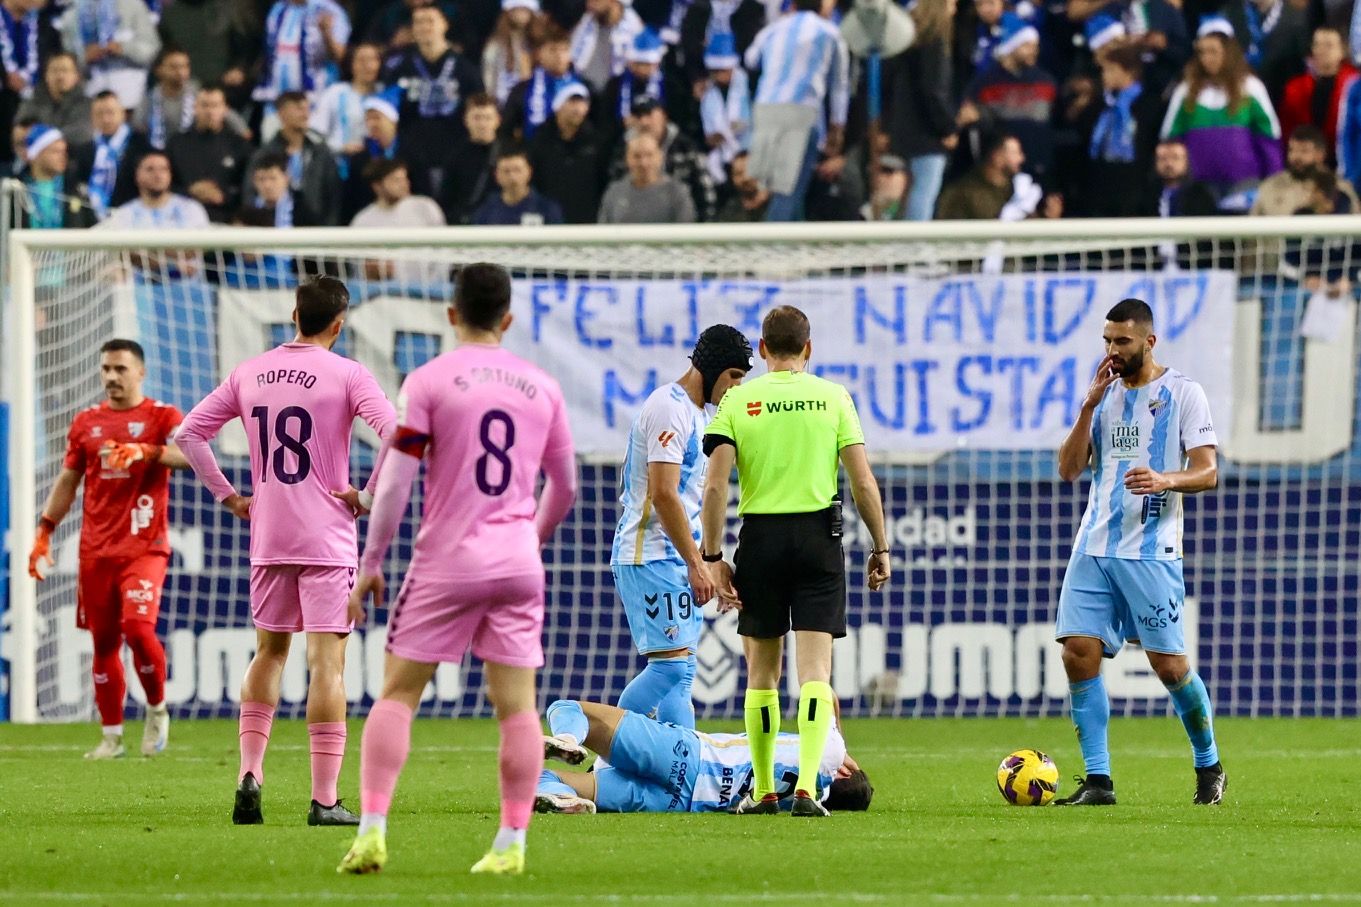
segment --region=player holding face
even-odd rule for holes
[[[396,433],[380,455],[377,490],[358,582],[349,602],[357,619],[370,592],[380,602],[383,590],[382,560],[400,522],[422,459],[426,457],[425,503],[412,560],[390,617],[383,693],[365,721],[361,762],[362,825],[338,872],[365,873],[380,870],[386,862],[386,814],[409,749],[412,715],[440,662],[459,663],[469,647],[483,662],[500,730],[501,823],[491,849],[471,870],[476,873],[517,874],[523,871],[525,836],[544,753],[536,706],[534,673],[543,663],[544,572],[539,550],[568,512],[576,491],[574,452],[560,387],[549,375],[500,347],[501,336],[511,326],[509,274],[493,264],[471,264],[461,271],[449,317],[458,338],[457,347],[414,370],[403,384]],[[536,510],[535,483],[541,470],[547,478]]]
[[[545,755],[574,765],[584,761],[589,748],[611,763],[604,768],[598,760],[591,773],[569,773],[545,770],[540,776],[535,805],[536,811],[575,814],[601,812],[712,812],[730,809],[753,788],[752,750],[746,734],[709,734],[650,720],[642,715],[599,703],[560,700],[550,705],[547,716],[553,735],[544,738]],[[830,810],[867,810],[873,791],[866,776],[849,754],[838,727],[831,727],[817,766],[823,806]],[[774,751],[779,802],[786,808],[792,805],[800,759],[799,737],[792,734],[779,734]]]
[[[359,819],[340,804],[336,787],[346,743],[346,701],[343,682],[345,644],[353,624],[348,616],[348,598],[355,579],[357,544],[355,521],[369,498],[350,486],[349,463],[352,423],[359,416],[382,437],[390,435],[396,415],[371,373],[358,363],[331,352],[343,326],[350,298],[344,283],[325,276],[297,287],[294,316],[296,338],[244,363],[189,413],[182,428],[182,447],[189,462],[216,499],[239,518],[250,521],[251,603],[258,645],[241,687],[240,762],[233,816],[235,824],[262,824],[263,759],[279,697],[280,680],[294,632],[306,632],[309,679],[307,710],[312,782],[308,825],[355,825]],[[239,417],[249,437],[253,497],[242,497],[222,473],[208,444],[224,424]]]
[[[620,708],[686,727],[695,726],[691,692],[704,606],[714,595],[714,584],[699,549],[699,515],[707,463],[702,448],[703,434],[714,408],[729,388],[740,383],[753,364],[752,348],[741,332],[727,325],[714,325],[702,332],[691,356],[692,365],[680,379],[658,388],[647,399],[630,430],[621,480],[621,516],[615,535],[610,566],[636,646],[649,661],[645,669],[629,683],[619,698]]]
[[[1216,438],[1204,389],[1180,372],[1158,364],[1152,355],[1156,342],[1152,310],[1143,300],[1125,299],[1107,313],[1103,337],[1107,355],[1098,368],[1075,423],[1059,451],[1059,473],[1064,481],[1075,482],[1090,463],[1093,473],[1089,499],[1062,585],[1055,637],[1063,644],[1063,661],[1070,683],[1072,711],[1088,776],[1072,796],[1055,802],[1062,805],[1115,805],[1107,740],[1110,705],[1100,672],[1103,655],[1112,658],[1126,641],[1140,641],[1155,672],[1167,687],[1192,744],[1197,781],[1194,804],[1219,804],[1227,784],[1213,734],[1211,703],[1205,685],[1189,665],[1183,638],[1182,496],[1217,487]]]
[[[101,346],[100,371],[107,401],[80,412],[71,423],[63,467],[43,508],[35,542],[29,556],[29,575],[41,582],[52,565],[51,536],[74,502],[76,492],[84,481],[79,560],[77,626],[90,631],[94,644],[93,673],[95,698],[104,734],[99,745],[84,755],[88,760],[124,757],[122,720],[126,689],[121,651],[126,640],[148,703],[141,751],[147,757],[163,751],[168,742],[169,714],[165,701],[166,655],[155,630],[170,553],[167,535],[169,469],[188,466],[170,439],[182,416],[176,408],[144,396],[141,389],[146,374],[143,348],[134,340],[112,339]]]

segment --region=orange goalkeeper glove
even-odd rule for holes
[[[28,567],[28,572],[31,577],[39,581],[45,580],[48,571],[54,564],[51,554],[51,536],[56,526],[55,522],[43,515],[37,528],[34,544],[29,554]]]
[[[107,453],[107,462],[110,468],[120,470],[126,470],[131,464],[145,459],[153,461],[158,460],[163,449],[160,445],[156,445],[140,443],[124,443],[108,442],[104,449]]]

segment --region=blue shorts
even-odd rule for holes
[[[618,726],[611,748],[608,767],[596,771],[596,806],[601,812],[689,812],[695,781],[700,769],[701,742],[693,730],[655,721],[637,713],[627,713]]]
[[[1055,636],[1059,640],[1072,636],[1097,638],[1102,641],[1106,657],[1114,657],[1127,641],[1138,641],[1146,651],[1165,654],[1185,654],[1185,639],[1182,621],[1185,592],[1182,560],[1138,560],[1091,556],[1074,552],[1068,565],[1061,590]]]
[[[703,623],[703,603],[694,603],[686,566],[681,561],[655,561],[637,565],[613,565],[612,571],[635,645],[641,654],[685,648],[697,650]]]

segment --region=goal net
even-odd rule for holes
[[[1055,454],[1100,357],[1104,312],[1127,295],[1148,300],[1158,321],[1157,357],[1204,385],[1222,444],[1219,489],[1186,500],[1186,635],[1221,714],[1356,715],[1359,558],[1361,539],[1356,306],[1349,282],[1357,266],[1358,218],[746,227],[478,229],[403,231],[14,232],[4,368],[9,406],[10,594],[3,651],[16,720],[78,720],[92,715],[89,640],[74,622],[79,502],[55,536],[56,573],[40,585],[26,578],[26,557],[41,502],[57,475],[72,415],[102,398],[96,349],[112,336],[137,338],[148,351],[146,394],[188,410],[243,360],[291,337],[290,312],[298,272],[344,276],[355,300],[337,351],[366,363],[391,395],[409,371],[454,342],[443,311],[457,266],[477,260],[501,263],[515,274],[514,324],[505,342],[559,378],[581,456],[581,492],[571,516],[545,551],[549,593],[541,696],[614,700],[640,665],[609,575],[619,463],[630,421],[651,388],[682,375],[696,334],[710,323],[729,322],[756,339],[763,313],[784,302],[804,309],[813,321],[813,370],[852,389],[887,505],[895,576],[886,593],[863,589],[867,534],[848,505],[849,635],[836,645],[834,683],[846,715],[1051,715],[1063,712],[1067,687],[1052,632],[1060,584],[1088,487],[1058,481]],[[247,530],[209,497],[190,473],[173,478],[170,567],[160,625],[169,653],[168,699],[180,717],[232,715],[254,642],[247,597]],[[709,614],[698,658],[696,705],[705,717],[740,715],[743,675],[734,615]],[[1116,712],[1165,713],[1170,704],[1141,651],[1129,646],[1106,670]],[[347,688],[355,702],[369,703],[381,684],[385,610],[349,641]],[[486,714],[478,664],[442,668],[424,704],[428,714]],[[239,488],[247,485],[244,430],[233,424],[218,438],[217,455]],[[281,714],[301,714],[307,679],[300,656],[286,670]],[[411,552],[410,517],[388,562],[389,579],[399,581]],[[370,472],[375,439],[358,429],[352,455],[359,478]]]

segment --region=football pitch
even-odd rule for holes
[[[233,827],[229,819],[237,760],[235,722],[181,720],[172,726],[171,747],[162,757],[87,764],[80,754],[97,741],[95,726],[0,726],[0,904],[598,904],[863,904],[1361,902],[1361,741],[1356,720],[1225,719],[1216,724],[1230,784],[1222,807],[1193,807],[1189,748],[1178,721],[1170,719],[1114,719],[1111,734],[1119,806],[1109,809],[1022,808],[1005,805],[995,786],[995,766],[1010,750],[1032,746],[1051,753],[1062,773],[1060,796],[1071,791],[1081,764],[1071,726],[1062,719],[848,720],[845,739],[877,789],[871,810],[816,822],[780,817],[711,815],[536,816],[530,831],[527,872],[520,878],[473,877],[467,869],[487,848],[497,826],[494,723],[483,720],[423,720],[414,727],[412,751],[390,816],[388,867],[377,876],[341,877],[334,872],[353,830],[306,827],[308,760],[304,724],[277,722],[266,762],[265,826]],[[360,721],[353,719],[341,792],[356,809]],[[129,744],[139,742],[140,722],[128,724]],[[729,730],[736,724],[702,725],[700,729]]]

